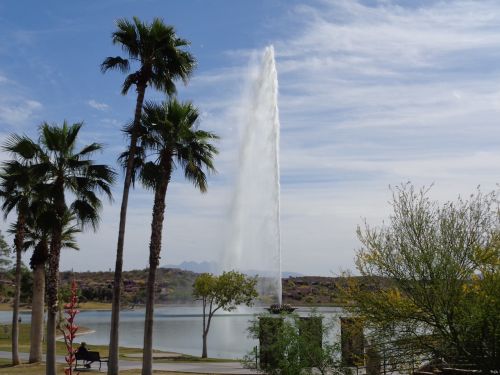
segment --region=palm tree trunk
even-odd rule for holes
[[[32,305],[31,320],[30,343],[30,348],[29,363],[42,362],[42,352],[43,330],[44,326],[43,321],[44,317],[45,295],[45,264],[35,264],[33,271],[33,288]]]
[[[47,336],[46,359],[46,375],[56,375],[56,322],[58,310],[59,271],[60,246],[61,240],[61,234],[59,228],[53,230],[51,248],[48,262],[47,293],[48,303],[47,310]]]
[[[15,286],[15,292],[13,308],[12,323],[12,365],[20,365],[18,344],[19,338],[19,308],[20,302],[21,280],[21,268],[22,260],[21,258],[24,241],[24,229],[25,221],[23,212],[19,212],[16,227],[16,234],[14,242],[16,251]]]
[[[119,371],[119,365],[118,361],[119,355],[119,320],[122,277],[123,261],[123,253],[125,234],[126,219],[127,213],[129,192],[132,179],[132,173],[135,153],[138,136],[138,132],[144,99],[147,84],[137,85],[137,96],[134,120],[134,128],[131,135],[129,150],[129,157],[127,161],[120,213],[119,231],[118,236],[114,277],[112,307],[109,353],[108,371],[108,375],[118,375]]]
[[[152,375],[152,346],[154,311],[155,284],[157,265],[150,265],[148,276],[147,290],[146,307],[145,326],[144,331],[143,360],[142,375]]]
[[[48,253],[48,242],[47,237],[43,237],[35,247],[32,256],[30,260],[30,264],[33,270],[33,283],[32,306],[31,322],[30,341],[30,350],[29,363],[42,362],[42,346],[44,331],[44,317],[45,295],[45,265],[47,261]]]
[[[63,178],[59,176],[56,185],[58,199],[55,203],[55,207],[57,215],[58,222],[54,227],[52,233],[50,251],[48,259],[47,292],[47,335],[46,358],[46,375],[56,375],[56,331],[57,325],[56,321],[58,312],[59,272],[60,251],[62,246],[62,230],[63,228],[62,219],[66,210],[64,191]]]
[[[46,360],[46,375],[56,375],[55,345],[56,339],[56,321],[57,313],[50,308],[49,307],[47,314],[47,337]]]
[[[20,303],[21,275],[21,251],[16,249],[16,257],[15,280],[15,292],[13,308],[12,323],[12,332],[11,336],[12,340],[12,365],[16,366],[20,364],[19,353],[18,349],[19,327],[19,307]]]
[[[163,175],[159,185],[155,192],[151,229],[149,268],[147,288],[146,309],[144,336],[142,375],[152,375],[152,355],[153,347],[152,343],[153,333],[153,319],[154,311],[155,289],[156,273],[159,263],[161,247],[162,235],[165,207],[165,198],[168,185],[170,178],[170,169],[166,169],[160,164]]]

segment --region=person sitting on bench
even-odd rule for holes
[[[84,361],[84,368],[90,368],[92,363],[99,362],[99,371],[100,371],[102,363],[108,363],[108,357],[101,357],[99,351],[90,351],[88,350],[85,342],[82,342],[79,347],[75,354],[75,371],[79,360]]]
[[[82,342],[75,353],[77,357],[83,359],[85,362],[84,367],[86,368],[90,368],[92,363],[95,361],[90,362],[86,359],[89,357],[89,352],[88,350],[85,342]]]

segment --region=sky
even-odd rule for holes
[[[179,36],[191,41],[190,52],[197,58],[197,68],[187,86],[178,83],[178,98],[195,102],[201,113],[200,127],[220,134],[220,154],[216,160],[217,174],[209,179],[209,192],[201,194],[177,173],[169,186],[161,264],[177,264],[184,261],[220,261],[227,239],[230,204],[237,175],[237,162],[242,128],[238,120],[251,65],[267,45],[274,45],[279,83],[282,240],[282,269],[304,274],[333,276],[344,270],[354,270],[354,255],[360,246],[355,229],[365,221],[378,226],[390,216],[391,187],[409,181],[418,187],[433,185],[429,195],[441,202],[472,194],[479,185],[484,192],[497,189],[500,149],[500,4],[496,1],[473,1],[239,0],[191,0],[23,1],[3,0],[0,4],[0,143],[14,132],[36,137],[39,123],[84,122],[80,143],[102,142],[106,149],[95,159],[119,169],[115,160],[127,143],[119,129],[133,117],[135,98],[133,89],[126,97],[119,93],[124,76],[118,72],[101,73],[99,67],[104,58],[121,54],[121,49],[110,42],[116,19],[137,16],[147,22],[157,17],[174,26]],[[121,175],[113,189],[115,200],[104,205],[99,231],[79,235],[80,251],[65,250],[62,255],[61,270],[108,270],[114,268],[119,209],[123,179]],[[146,268],[153,195],[137,186],[129,198],[124,269]],[[146,99],[160,101],[165,95],[149,89]],[[8,227],[8,221],[0,224],[2,232]],[[1,161],[10,156],[0,152]]]

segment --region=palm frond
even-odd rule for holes
[[[118,69],[125,73],[130,71],[130,61],[138,61],[140,65],[136,72],[127,76],[122,87],[122,94],[126,94],[132,85],[143,84],[152,86],[171,95],[176,92],[175,81],[179,79],[186,83],[196,65],[195,59],[185,48],[189,45],[188,41],[177,36],[173,27],[164,23],[161,18],[154,18],[150,24],[143,22],[138,17],[133,17],[132,20],[120,19],[116,22],[117,29],[112,35],[113,44],[119,44],[124,52],[128,55],[128,60],[119,56],[106,58],[101,65],[101,70],[104,72],[110,69]]]
[[[128,91],[132,85],[137,85],[140,76],[138,72],[136,72],[128,75],[123,83],[121,92],[124,96],[125,95],[129,92]]]
[[[184,173],[185,177],[188,181],[192,182],[194,186],[200,190],[204,194],[207,190],[207,179],[206,175],[200,167],[193,162],[187,162],[184,168]]]
[[[69,208],[71,211],[75,213],[76,219],[80,225],[82,229],[84,229],[89,226],[94,230],[96,230],[98,226],[100,219],[99,212],[101,208],[101,205],[91,204],[84,199],[77,199],[73,201]]]
[[[117,29],[112,35],[112,40],[113,44],[120,44],[122,50],[128,54],[131,58],[136,58],[140,55],[140,50],[139,41],[135,25],[127,19],[121,18],[123,19],[118,19],[116,23]]]
[[[62,134],[64,137],[64,141],[65,147],[69,150],[73,150],[74,146],[75,146],[75,142],[80,130],[83,125],[83,122],[75,123],[69,126],[65,120],[63,124],[64,133]]]
[[[154,191],[157,186],[159,182],[159,178],[161,175],[160,170],[160,166],[153,162],[146,162],[140,172],[139,178],[142,184],[145,188]]]
[[[137,176],[142,168],[145,161],[144,149],[141,145],[137,145],[133,164],[132,169],[132,173],[131,177],[132,179],[132,183],[135,187],[135,183]],[[128,150],[121,153],[118,158],[118,162],[125,172],[127,167],[130,151]]]
[[[103,62],[100,67],[102,72],[104,73],[108,71],[109,70],[118,70],[123,73],[127,73],[130,69],[130,65],[129,60],[123,58],[119,56],[114,56],[116,57],[107,57]]]
[[[101,151],[103,148],[102,144],[98,143],[93,143],[91,144],[86,146],[75,155],[79,157],[83,156],[90,155],[97,151]]]
[[[17,134],[13,134],[9,136],[2,147],[2,150],[7,152],[11,154],[14,158],[19,159],[23,161],[31,161],[37,154],[39,148],[33,140],[26,136],[22,136]]]
[[[151,151],[152,155],[156,155],[154,160],[148,161],[143,169],[141,176],[141,181],[146,188],[153,189],[158,185],[160,176],[166,176],[170,178],[170,173],[176,165],[182,167],[186,179],[192,182],[194,186],[204,193],[207,189],[207,173],[216,173],[213,161],[214,156],[219,152],[213,144],[219,137],[214,133],[197,129],[199,113],[196,107],[190,102],[180,102],[173,97],[169,101],[162,103],[147,102],[144,106],[144,110],[141,123],[147,130],[141,140],[141,145],[147,152]],[[164,171],[168,171],[165,175]]]

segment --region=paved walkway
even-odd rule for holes
[[[157,370],[186,372],[216,374],[256,374],[256,372],[243,368],[239,362],[170,362],[166,363],[153,363],[153,369]],[[141,369],[141,361],[134,361],[120,360],[120,369],[124,370],[129,369]],[[0,358],[11,358],[11,352],[0,351]],[[22,361],[28,361],[29,353],[20,353],[20,357]],[[57,362],[65,363],[64,356],[57,356],[56,358]],[[103,364],[101,371],[106,372],[106,364]],[[94,368],[97,364],[93,364]]]

